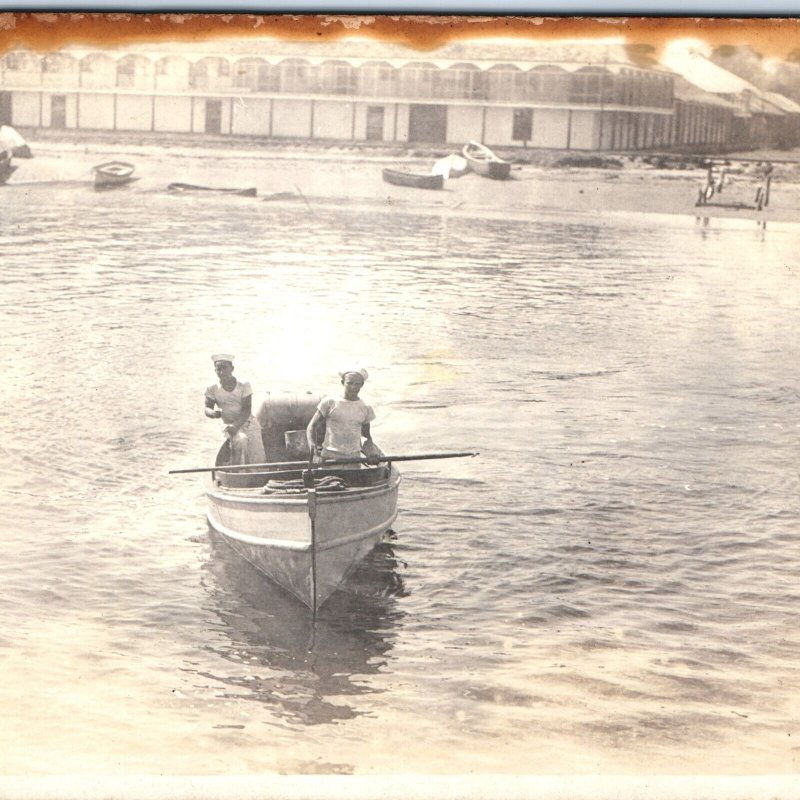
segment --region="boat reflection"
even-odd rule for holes
[[[212,602],[211,610],[222,621],[219,629],[224,635],[208,648],[231,666],[224,674],[198,673],[205,677],[227,685],[226,699],[249,700],[269,706],[271,711],[292,723],[319,724],[354,718],[361,713],[343,701],[346,697],[378,691],[362,677],[384,671],[388,654],[392,648],[396,625],[403,615],[396,600],[406,593],[391,542],[379,543],[344,585],[329,598],[314,621],[308,609],[236,554],[216,532],[209,530],[210,558],[204,566],[203,583]]]

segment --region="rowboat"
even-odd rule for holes
[[[382,171],[383,180],[388,183],[395,185],[416,188],[437,190],[443,188],[444,182],[444,177],[440,174],[418,173],[402,169],[396,169],[384,168]]]
[[[167,187],[169,191],[178,192],[214,192],[234,195],[238,196],[257,197],[257,187],[251,187],[239,189],[235,188],[226,188],[212,187],[183,183],[170,183]]]
[[[507,179],[510,174],[511,162],[501,159],[486,146],[471,140],[462,150],[464,157],[473,171],[482,176],[499,180]]]
[[[315,612],[323,604],[389,530],[396,517],[400,473],[393,464],[350,469],[325,465],[309,471],[304,430],[314,413],[318,398],[311,396],[269,398],[257,412],[269,464],[225,468],[227,461],[226,444],[219,451],[214,469],[204,477],[208,522],[241,556]],[[292,460],[299,455],[306,455],[303,461]]]
[[[98,189],[105,189],[112,188],[130,183],[138,179],[131,174],[135,171],[135,166],[127,162],[115,161],[110,161],[93,167],[95,186]]]

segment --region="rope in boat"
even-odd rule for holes
[[[262,493],[267,494],[303,494],[307,491],[302,479],[282,480],[273,480],[268,480]],[[343,480],[336,476],[326,476],[315,483],[315,488],[320,492],[344,491],[348,488]]]

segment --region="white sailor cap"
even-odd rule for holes
[[[346,375],[351,373],[360,375],[365,382],[368,377],[368,373],[366,369],[353,367],[339,372],[340,376],[343,380]]]
[[[231,354],[220,353],[211,355],[211,360],[215,363],[219,361],[225,361],[233,363],[235,357]]]

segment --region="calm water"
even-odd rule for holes
[[[240,773],[265,772],[777,773],[800,767],[800,588],[798,441],[800,227],[757,230],[755,223],[634,215],[469,218],[451,213],[275,204],[231,197],[173,197],[141,187],[108,195],[65,185],[0,191],[3,391],[1,482],[5,508],[0,553],[0,773]],[[218,426],[202,416],[203,388],[214,380],[209,353],[233,348],[238,375],[264,391],[333,391],[338,367],[357,358],[371,370],[362,396],[376,407],[375,438],[387,453],[480,449],[479,459],[406,464],[395,534],[327,605],[313,630],[305,610],[258,574],[208,531],[198,478],[166,475],[169,469],[208,465],[220,441]]]

